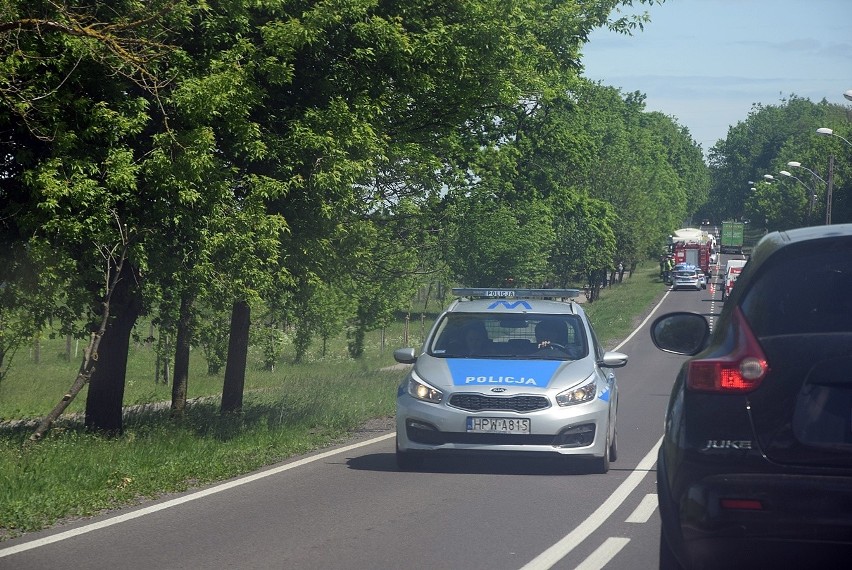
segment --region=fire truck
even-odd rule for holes
[[[710,257],[713,252],[712,242],[703,232],[697,231],[686,231],[690,229],[679,230],[672,236],[671,249],[675,264],[684,263],[691,264],[698,268],[709,278],[711,270],[710,267]]]

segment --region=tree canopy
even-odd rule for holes
[[[200,315],[233,314],[230,355],[248,342],[248,327],[265,327],[274,359],[276,328],[291,323],[303,348],[315,334],[327,339],[331,323],[348,322],[351,356],[363,354],[363,332],[382,325],[408,303],[416,280],[426,275],[470,285],[556,283],[657,252],[667,234],[706,199],[708,183],[698,147],[674,118],[645,112],[642,94],[628,94],[581,79],[581,48],[592,30],[603,25],[619,34],[641,29],[647,15],[625,16],[619,10],[659,0],[464,0],[453,2],[346,0],[263,2],[203,2],[180,0],[93,2],[11,0],[0,13],[0,125],[2,156],[3,317],[4,339],[23,338],[51,320],[81,337],[93,331],[109,339],[92,374],[86,413],[90,427],[119,430],[126,344],[137,317],[145,314],[176,337],[173,411],[178,415],[185,400],[189,344],[203,341],[211,354],[223,354],[222,338],[196,323]],[[322,309],[329,287],[350,292],[346,303],[335,297]],[[120,267],[114,304],[102,304]],[[95,326],[108,316],[103,334]]]
[[[792,95],[775,105],[754,105],[747,118],[730,128],[726,139],[718,142],[710,151],[710,165],[713,182],[709,200],[701,213],[714,219],[745,219],[758,227],[773,230],[825,223],[852,222],[852,200],[850,196],[850,175],[848,167],[852,158],[852,147],[841,139],[850,140],[852,133],[848,119],[849,109],[823,101],[815,103],[807,99]],[[832,185],[831,220],[827,219],[829,172],[833,157],[834,166],[831,170]],[[823,136],[817,133],[818,128],[832,128],[836,136]]]

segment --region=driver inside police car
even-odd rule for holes
[[[535,327],[535,332],[537,348],[541,349],[550,347],[554,345],[563,347],[566,342],[565,338],[565,325],[558,322],[550,320],[545,320],[538,323]]]

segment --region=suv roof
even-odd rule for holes
[[[743,265],[743,269],[738,279],[738,284],[731,294],[732,304],[737,304],[739,297],[748,287],[754,273],[762,271],[766,263],[773,257],[782,252],[793,253],[793,249],[800,248],[806,248],[815,252],[822,251],[829,247],[838,247],[842,250],[848,247],[849,241],[852,237],[852,224],[839,224],[828,226],[816,226],[769,233],[760,240],[753,250],[748,263]]]
[[[845,238],[852,236],[852,224],[840,224],[836,225],[804,227],[785,231],[772,232],[764,236],[752,253],[752,259],[760,260],[771,255],[776,251],[781,248],[798,243],[824,239]]]

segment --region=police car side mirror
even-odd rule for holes
[[[400,363],[407,364],[412,364],[416,362],[415,349],[413,348],[401,348],[394,351],[393,356],[396,361]]]
[[[604,353],[603,357],[599,363],[602,367],[611,368],[618,368],[623,367],[627,364],[628,356],[619,352],[609,351]]]

